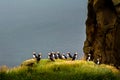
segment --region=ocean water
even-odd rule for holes
[[[82,57],[83,53],[83,45],[85,38],[85,22],[87,14],[87,0],[18,0],[1,0],[0,3],[0,66],[2,65],[6,65],[10,67],[16,66],[21,64],[21,62],[27,59],[32,58],[32,52],[35,51],[38,53],[41,52],[42,54],[42,58],[47,58],[47,53],[53,51],[59,51],[62,53],[71,52],[72,54],[78,51],[79,57]]]

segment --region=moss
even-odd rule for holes
[[[67,60],[69,61],[63,60],[56,60],[55,62],[51,62],[51,61],[44,59],[46,60],[42,60],[37,64],[36,64],[32,67],[17,67],[12,69],[8,71],[3,73],[4,72],[0,72],[1,78],[0,80],[119,80],[118,76],[117,76],[119,73],[119,71],[114,68],[114,67],[106,65],[97,65],[92,62],[88,62],[80,60],[72,61]]]

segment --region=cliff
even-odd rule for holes
[[[100,63],[110,64],[116,66],[118,68],[120,65],[120,0],[88,0],[88,16],[86,22],[86,39],[84,43],[84,47],[83,49],[85,54],[85,58],[87,58],[88,54],[91,54],[91,60],[95,62],[99,59]]]

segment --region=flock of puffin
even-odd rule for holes
[[[65,53],[62,53],[62,54],[58,51],[56,52],[52,52],[48,53],[48,59],[52,61],[55,61],[57,59],[61,59],[65,60],[70,59],[73,61],[77,59],[78,52],[77,54],[77,52],[72,55],[71,54],[70,52],[67,52],[65,56]],[[37,63],[41,60],[41,54],[43,53],[36,54],[35,50],[33,53],[33,58],[36,59]],[[91,61],[91,54],[89,53],[86,60],[89,61]],[[100,59],[98,57],[96,64],[100,65],[98,64],[100,64]]]
[[[67,61],[68,58],[72,60],[73,61],[77,59],[77,57],[78,53],[77,52],[73,54],[75,55],[71,55],[70,52],[67,52],[65,56],[65,53],[61,54],[58,50],[58,52],[52,52],[48,53],[48,59],[52,61],[55,61],[57,59],[64,59],[65,60],[66,59]],[[33,53],[33,58],[35,58],[37,62],[38,63],[41,59],[42,58],[41,55],[43,53],[36,54],[35,50]]]

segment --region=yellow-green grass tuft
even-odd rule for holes
[[[11,69],[10,69],[3,74],[1,71],[0,73],[2,76],[2,80],[120,80],[120,76],[119,78],[120,73],[119,70],[118,70],[112,66],[107,65],[103,64],[101,65],[97,65],[93,62],[92,61],[88,62],[87,62],[83,60],[78,60],[74,61],[68,60],[62,60],[58,59],[53,62],[47,59],[42,59],[38,64],[36,63],[32,66],[21,66],[15,67]]]

